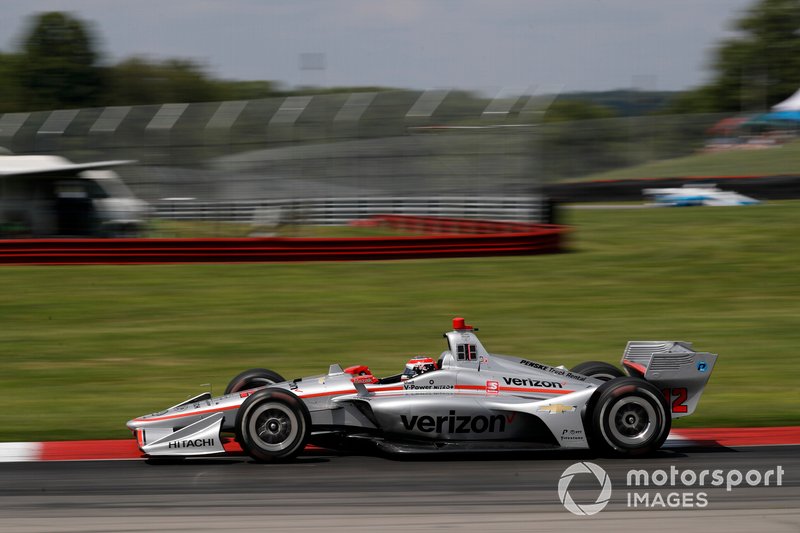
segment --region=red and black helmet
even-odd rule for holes
[[[406,363],[404,371],[401,377],[403,381],[410,379],[431,371],[436,370],[436,363],[432,358],[425,356],[417,356],[412,358]]]

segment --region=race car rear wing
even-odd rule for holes
[[[651,382],[661,390],[670,405],[673,418],[683,417],[693,413],[717,360],[717,354],[693,351],[692,343],[681,341],[629,341],[622,357],[622,364],[630,375],[641,377]]]

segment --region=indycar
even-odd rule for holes
[[[661,446],[669,433],[672,419],[693,414],[718,358],[716,354],[694,351],[691,343],[679,341],[630,341],[622,355],[622,369],[604,362],[588,361],[570,369],[538,363],[530,359],[489,353],[463,318],[456,317],[451,331],[444,334],[448,346],[438,359],[421,356],[410,359],[402,373],[378,379],[364,364],[345,368],[333,363],[325,374],[288,380],[268,369],[250,369],[232,378],[222,397],[205,392],[162,411],[131,419],[126,426],[132,430],[142,452],[150,458],[175,458],[227,454],[232,434],[243,451],[259,462],[292,460],[310,444],[338,450],[365,443],[389,453],[432,453],[467,451],[520,451],[554,449],[590,449],[604,455],[636,456],[653,452]]]
[[[694,186],[685,184],[681,188],[649,188],[643,189],[643,196],[652,197],[656,205],[661,206],[683,207],[690,206],[734,206],[755,205],[761,203],[757,200],[733,191],[725,191],[720,189],[713,184],[698,184]]]

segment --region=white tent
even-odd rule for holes
[[[787,99],[773,106],[772,109],[774,111],[800,111],[800,88],[799,90]]]

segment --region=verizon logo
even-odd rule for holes
[[[492,433],[505,431],[506,425],[513,422],[515,415],[506,416],[502,415],[492,415],[488,416],[480,415],[475,416],[467,415],[456,415],[455,411],[451,410],[448,415],[432,416],[411,416],[401,415],[400,419],[404,427],[408,432],[414,430],[425,433],[446,433],[455,434],[478,433]]]
[[[546,388],[563,388],[562,383],[550,381],[527,378],[516,378],[502,377],[506,385]]]

